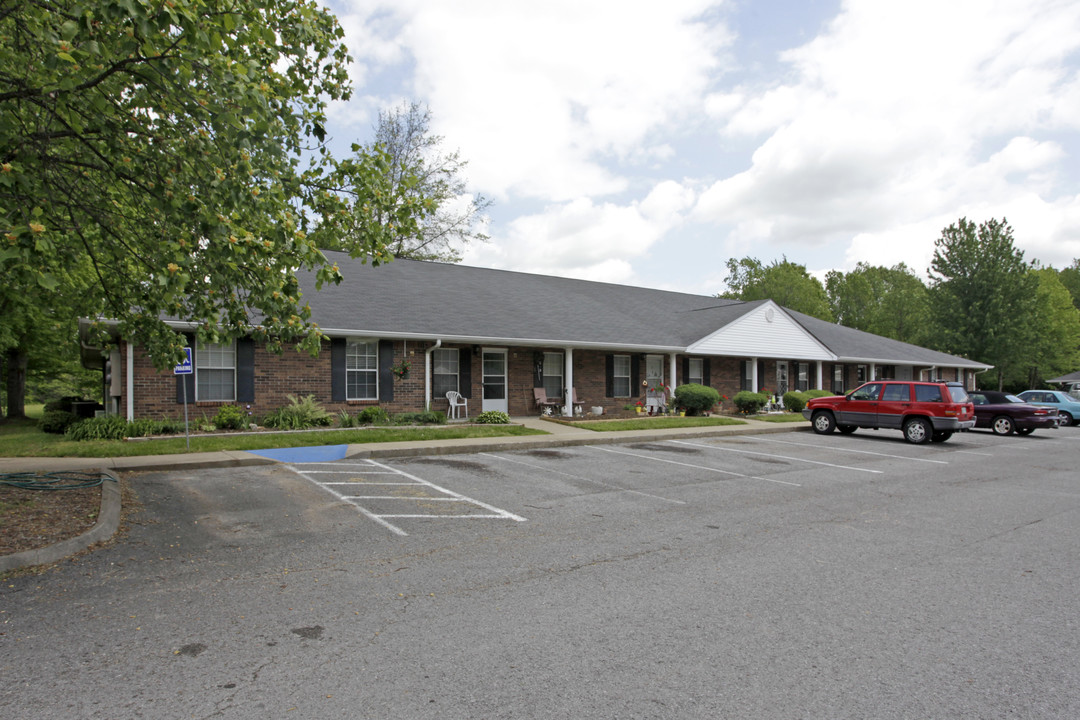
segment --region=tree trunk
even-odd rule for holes
[[[6,388],[7,392],[7,415],[8,419],[25,418],[25,406],[26,376],[28,357],[26,353],[17,349],[12,349],[6,352],[5,362],[7,374]]]

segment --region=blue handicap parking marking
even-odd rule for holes
[[[291,463],[325,462],[343,459],[346,455],[348,444],[335,445],[268,449],[247,451],[254,454],[282,462]]]

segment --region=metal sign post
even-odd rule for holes
[[[185,350],[186,357],[184,361],[174,367],[174,375],[189,375],[193,374],[192,350],[188,346]],[[190,452],[190,442],[188,418],[187,382],[185,377],[182,381],[184,406],[185,432],[186,448]]]

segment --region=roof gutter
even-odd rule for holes
[[[431,411],[431,380],[432,376],[431,369],[433,351],[441,346],[442,342],[442,338],[438,338],[434,344],[425,351],[425,407],[426,411]]]

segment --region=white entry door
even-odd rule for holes
[[[485,349],[482,353],[482,411],[496,410],[508,413],[507,382],[507,351],[503,349]]]

